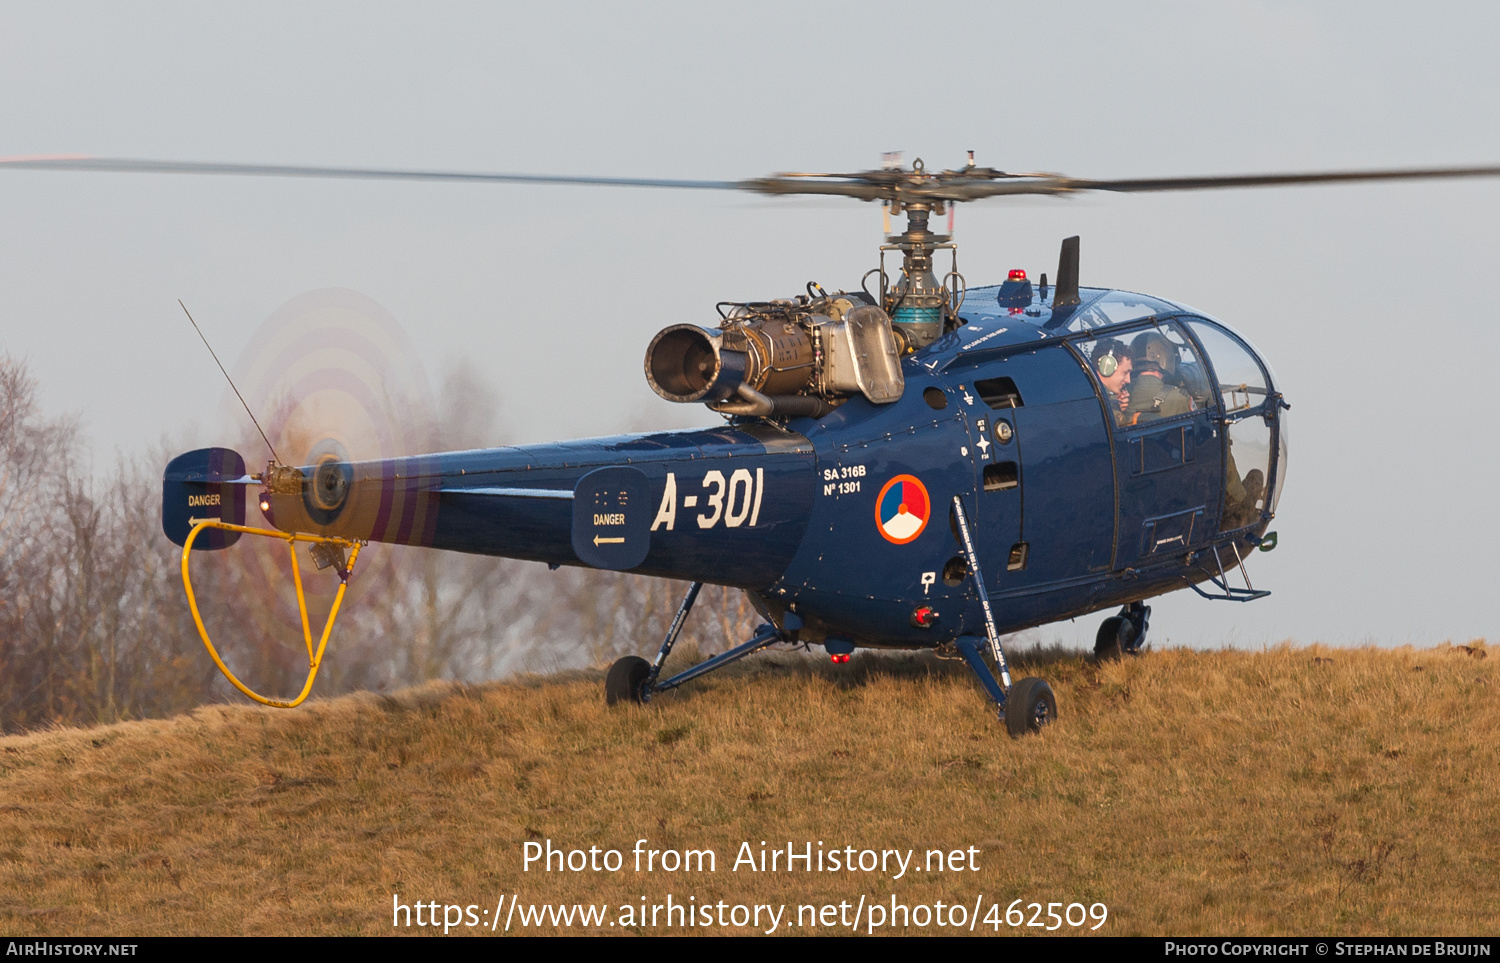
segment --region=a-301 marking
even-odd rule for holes
[[[764,468],[758,466],[753,473],[748,469],[735,469],[728,477],[720,470],[710,470],[703,477],[701,487],[707,490],[704,496],[706,510],[695,515],[698,529],[712,529],[721,523],[727,528],[753,527],[757,524],[764,491]],[[650,528],[653,532],[662,527],[671,532],[675,529],[678,506],[677,480],[674,473],[668,471],[660,506]],[[684,509],[697,508],[700,495],[683,495],[681,502]]]

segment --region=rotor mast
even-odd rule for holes
[[[956,265],[956,247],[951,236],[931,230],[931,216],[946,214],[949,205],[985,195],[995,181],[1039,176],[1010,174],[990,168],[977,168],[970,150],[968,164],[959,170],[929,171],[919,157],[910,169],[897,166],[850,174],[788,173],[745,182],[745,188],[769,194],[831,194],[882,202],[891,214],[906,216],[905,230],[887,236],[880,250],[902,252],[901,275],[891,284],[883,265],[877,269],[881,282],[880,300],[909,349],[921,348],[940,337],[956,320],[966,287]],[[952,251],[955,259],[943,276],[936,274],[935,253],[942,250]]]
[[[887,284],[883,265],[881,271],[883,308],[891,315],[892,322],[912,347],[923,347],[944,333],[948,319],[956,317],[961,300],[957,284],[962,282],[956,268],[956,247],[950,235],[937,234],[928,229],[931,214],[943,215],[950,200],[906,199],[898,196],[886,202],[891,214],[906,215],[906,229],[900,233],[887,236],[881,251],[900,250],[903,256],[901,276],[894,287]],[[954,280],[952,287],[938,280],[934,270],[934,252],[945,249],[954,252],[954,264],[945,281]],[[915,163],[912,173],[919,177],[926,174],[920,157]]]

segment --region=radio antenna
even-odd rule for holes
[[[249,406],[235,385],[201,330],[181,299],[177,299],[180,305],[223,374],[234,392],[241,402],[250,418],[270,450],[274,460],[278,464],[282,463],[265,433],[259,424]]]

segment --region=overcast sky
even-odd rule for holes
[[[1490,4],[1275,3],[1047,4],[419,4],[45,4],[0,6],[0,155],[75,153],[130,157],[736,180],[780,170],[843,170],[877,166],[882,150],[953,167],[973,148],[981,165],[1099,177],[1500,162],[1500,8]],[[459,358],[473,363],[501,393],[496,442],[529,443],[639,428],[713,423],[701,407],[673,406],[650,393],[639,363],[651,334],[668,323],[712,321],[715,301],[790,296],[810,280],[851,288],[876,260],[881,216],[871,205],[692,192],[13,172],[0,172],[0,350],[27,360],[52,413],[79,413],[98,465],[168,439],[177,446],[239,440],[218,418],[224,383],[175,306],[182,297],[229,364],[245,356],[252,332],[284,304],[313,290],[344,287],[375,300],[406,329],[433,384]],[[1083,282],[1163,294],[1231,322],[1268,356],[1290,401],[1291,461],[1274,554],[1255,556],[1251,575],[1274,596],[1243,607],[1178,592],[1157,605],[1154,638],[1201,645],[1297,642],[1424,644],[1498,635],[1488,596],[1498,584],[1500,337],[1491,291],[1500,254],[1500,181],[1003,201],[959,209],[960,266],[974,285],[1000,280],[1009,267],[1054,271],[1060,238],[1081,234]],[[1060,636],[1092,639],[1094,618]]]

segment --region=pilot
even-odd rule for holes
[[[1097,342],[1090,355],[1090,360],[1106,394],[1106,406],[1113,415],[1117,427],[1128,423],[1125,411],[1130,399],[1129,387],[1133,362],[1131,355],[1123,342],[1114,339],[1106,338]]]
[[[1191,399],[1195,407],[1205,407],[1210,404],[1207,378],[1198,364],[1190,362],[1181,364],[1179,346],[1158,331],[1147,331],[1136,337],[1132,345],[1132,350],[1136,357],[1138,368],[1140,360],[1152,361],[1159,365],[1163,383],[1182,389]]]
[[[1135,357],[1134,386],[1126,413],[1128,423],[1137,424],[1190,411],[1201,405],[1208,405],[1208,381],[1199,365],[1191,362],[1179,364],[1179,347],[1158,331],[1147,331],[1136,337],[1130,346]],[[1265,491],[1264,473],[1259,469],[1251,469],[1242,479],[1236,464],[1232,437],[1226,436],[1228,446],[1224,498],[1220,529],[1225,531],[1252,524],[1259,519]]]
[[[1167,365],[1176,366],[1176,350],[1165,337],[1155,331],[1148,331],[1137,337],[1131,346],[1134,359],[1130,397],[1123,414],[1127,424],[1137,424],[1187,413],[1196,407],[1188,392],[1168,381]]]

